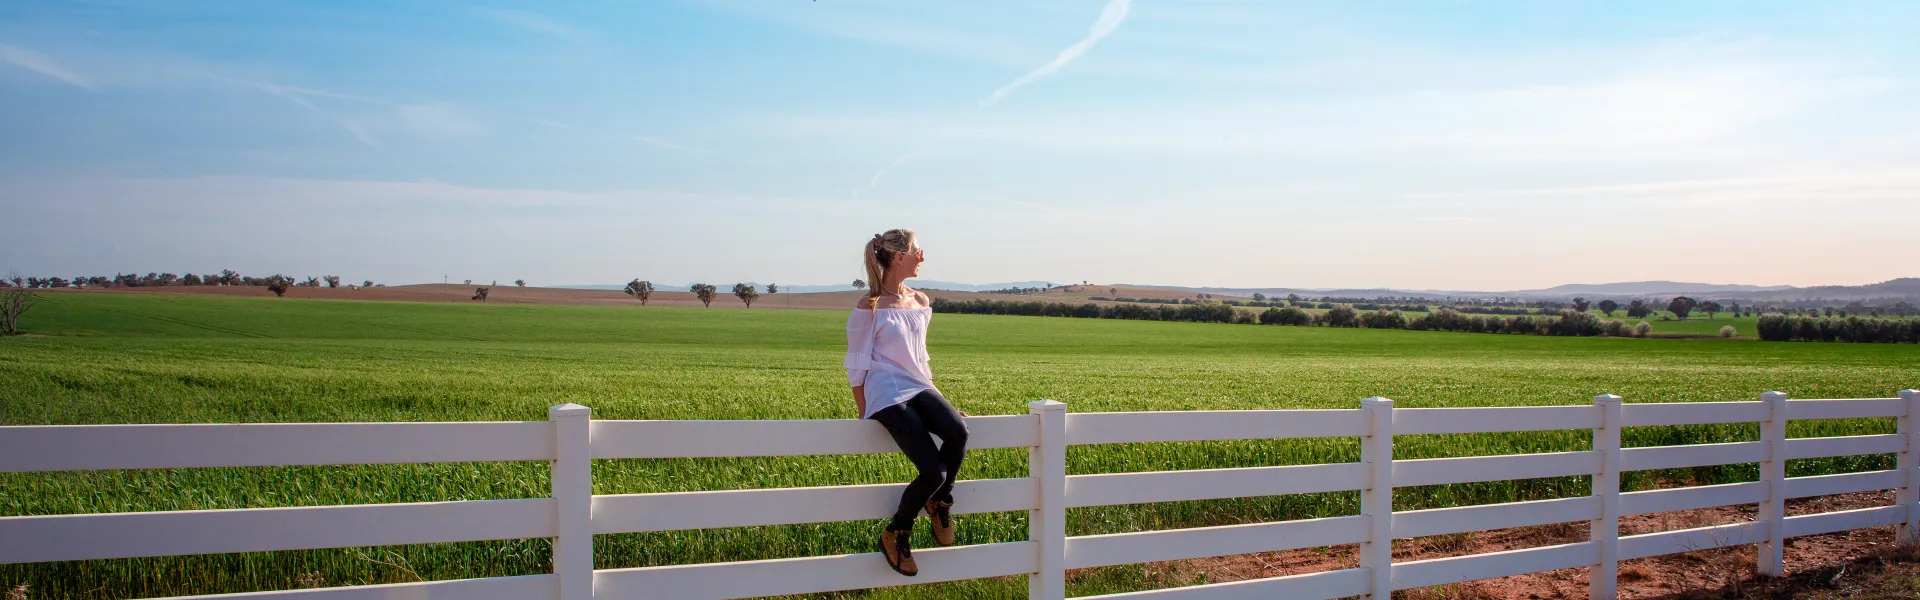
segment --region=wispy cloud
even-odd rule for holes
[[[427,103],[401,105],[394,109],[406,130],[418,134],[433,136],[469,136],[485,134],[490,130],[487,121],[470,111],[450,102],[431,102]]]
[[[1088,36],[1059,53],[1053,60],[1004,85],[979,102],[979,106],[988,107],[998,103],[1018,88],[1052,75],[1090,50],[1093,46],[1116,30],[1128,15],[1131,0],[1111,0],[1103,9],[1099,17],[1091,27]]]
[[[0,60],[28,70],[33,71],[71,85],[92,91],[99,91],[90,78],[65,68],[43,55],[21,48],[0,44]]]
[[[888,173],[893,170],[915,160],[932,147],[940,135],[936,134],[927,136],[917,145],[871,175],[868,183],[852,192],[852,199],[858,200],[861,195],[877,186]]]
[[[707,151],[678,144],[670,141],[654,137],[644,136],[634,136],[633,140],[661,148],[674,150],[704,154],[712,154]]]
[[[1815,171],[1767,176],[1679,180],[1638,183],[1436,193],[1403,194],[1403,200],[1458,202],[1466,201],[1539,202],[1654,202],[1684,206],[1703,206],[1750,203],[1789,202],[1834,202],[1838,201],[1907,203],[1920,192],[1920,173],[1904,169],[1852,169],[1837,171]]]
[[[566,123],[539,118],[530,119],[535,124],[557,129],[572,130],[578,129],[576,126]]]
[[[340,117],[309,100],[307,96],[325,97],[386,104],[383,102],[356,96],[290,86],[284,86],[271,83],[232,79],[223,77],[211,77],[217,80],[232,84],[251,88],[285,100],[303,108],[329,121],[337,123],[363,144],[376,149],[382,148],[381,144],[367,132],[363,125],[355,121]]]
[[[570,40],[578,40],[586,37],[584,32],[578,29],[558,22],[551,18],[541,14],[527,11],[504,9],[481,8],[476,11],[486,18],[533,32]]]

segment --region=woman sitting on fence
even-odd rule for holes
[[[926,335],[932,312],[930,299],[925,293],[905,287],[904,280],[917,275],[924,256],[911,230],[895,229],[874,236],[862,251],[870,289],[850,316],[847,324],[848,350],[844,363],[860,415],[883,425],[916,468],[919,475],[907,486],[893,519],[880,533],[879,548],[891,568],[908,577],[918,573],[909,542],[914,521],[923,509],[929,515],[934,539],[942,546],[953,544],[952,490],[965,454],[967,430],[963,417],[932,384],[926,347]]]

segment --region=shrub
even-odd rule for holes
[[[1601,334],[1602,326],[1599,318],[1583,310],[1567,310],[1562,312],[1559,318],[1553,320],[1546,324],[1546,331],[1547,335],[1564,336],[1596,336]]]
[[[1253,324],[1256,322],[1253,313],[1241,311],[1236,311],[1236,314],[1234,318],[1234,323],[1239,324]]]
[[[1311,325],[1313,320],[1311,315],[1300,309],[1291,307],[1283,308],[1270,308],[1260,314],[1259,320],[1260,324],[1302,326]]]
[[[1333,327],[1354,327],[1358,325],[1358,315],[1354,308],[1342,305],[1334,307],[1320,316],[1326,325]]]
[[[1644,338],[1650,334],[1652,328],[1650,324],[1644,321],[1640,321],[1633,329],[1633,337]]]
[[[1360,317],[1362,327],[1377,329],[1405,329],[1408,325],[1408,321],[1401,312],[1390,310],[1381,310],[1366,313]]]
[[[1614,337],[1629,337],[1633,334],[1628,326],[1622,321],[1608,320],[1602,324],[1602,333],[1607,336]]]
[[[1733,338],[1736,334],[1736,330],[1733,326],[1729,325],[1727,326],[1723,326],[1720,330],[1720,337],[1725,338]]]

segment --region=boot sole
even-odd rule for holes
[[[876,548],[890,568],[901,575],[910,577],[917,576],[917,570],[913,573],[909,573],[902,570],[899,565],[886,550],[883,542],[876,540]]]

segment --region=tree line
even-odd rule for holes
[[[183,276],[172,273],[148,273],[144,275],[129,273],[120,273],[113,276],[77,276],[71,279],[59,277],[12,277],[13,286],[34,289],[101,287],[227,286],[275,287],[276,282],[284,281],[288,287],[325,287],[336,288],[342,286],[342,278],[336,275],[310,276],[300,279],[282,274],[259,277],[243,275],[230,269],[216,274],[201,275],[189,272]],[[368,279],[360,287],[385,287]]]
[[[1770,341],[1802,341],[1868,343],[1920,343],[1920,319],[1862,317],[1857,315],[1841,317],[1775,314],[1767,314],[1759,318],[1756,329],[1760,339]]]
[[[1219,301],[1184,304],[1072,304],[1042,301],[957,300],[935,297],[932,310],[943,313],[978,314],[1276,325],[1422,330],[1569,336],[1646,337],[1652,328],[1645,322],[1632,326],[1620,321],[1604,320],[1589,313],[1569,310],[1553,315],[1540,314],[1507,316],[1471,315],[1447,308],[1413,318],[1398,310],[1359,311],[1350,306],[1341,305],[1320,313],[1310,313],[1299,307],[1271,307],[1258,314],[1240,310]]]

